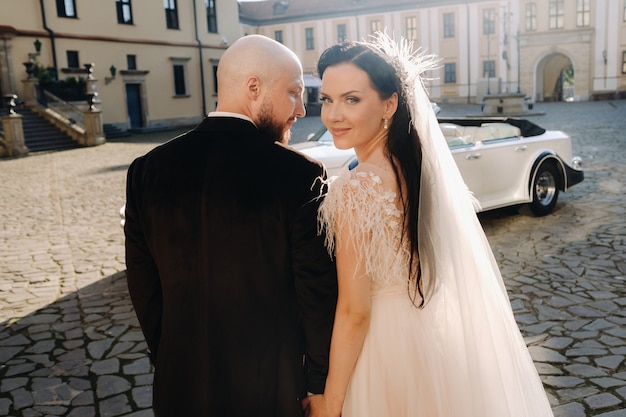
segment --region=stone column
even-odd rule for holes
[[[86,111],[84,112],[86,136],[84,145],[89,146],[93,146],[101,144],[105,142],[101,112],[101,110],[96,107],[95,104],[100,102],[98,98],[99,97],[97,89],[97,79],[93,75],[93,63],[84,64],[87,75],[86,80],[86,92],[88,107]]]
[[[105,143],[105,140],[103,128],[103,124],[101,114],[101,110],[97,109],[89,110],[84,112],[85,122],[85,132],[86,136],[84,146],[93,146]]]
[[[7,157],[19,156],[27,154],[29,151],[25,144],[23,129],[22,116],[16,113],[14,109],[17,95],[12,94],[8,94],[4,96],[9,108],[9,115],[1,117],[4,134],[4,141],[0,145],[0,156],[9,156]]]
[[[24,104],[29,107],[33,107],[37,105],[37,93],[38,79],[34,78],[30,78],[21,81],[24,85],[23,90],[23,96]]]
[[[13,70],[12,45],[12,41],[16,34],[17,33],[15,29],[9,26],[0,25],[0,91],[4,94],[17,91],[15,80],[15,75]]]

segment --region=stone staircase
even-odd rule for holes
[[[72,149],[80,147],[78,143],[46,120],[29,109],[23,108],[17,108],[16,113],[22,115],[22,121],[24,132],[24,136],[25,144],[30,152],[34,152],[60,150]],[[2,108],[0,111],[0,116],[8,115],[8,109]]]
[[[106,139],[111,139],[131,136],[131,133],[128,131],[120,129],[114,125],[112,124],[105,124],[107,123],[103,124],[103,129],[104,135]]]

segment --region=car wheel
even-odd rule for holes
[[[532,201],[530,204],[530,210],[537,216],[543,216],[549,214],[554,209],[559,195],[558,176],[557,170],[553,163],[549,162],[543,162],[537,170],[532,188]]]

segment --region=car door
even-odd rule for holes
[[[502,138],[478,141],[472,152],[466,155],[466,165],[472,165],[473,171],[480,171],[482,176],[478,196],[483,209],[501,207],[525,199],[522,186],[525,181],[526,170],[528,157],[527,153],[528,147],[519,137]]]
[[[480,151],[477,145],[472,143],[464,144],[460,143],[456,144],[449,142],[448,143],[452,154],[458,168],[468,188],[481,203],[482,205],[483,183],[484,174],[483,171],[483,167],[479,160],[480,158]]]

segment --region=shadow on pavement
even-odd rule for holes
[[[127,290],[124,271],[100,280],[58,300],[25,317],[0,324],[0,415],[19,416],[63,415],[70,417],[78,416],[113,415],[151,416],[152,388],[152,369],[143,335],[140,329]]]

